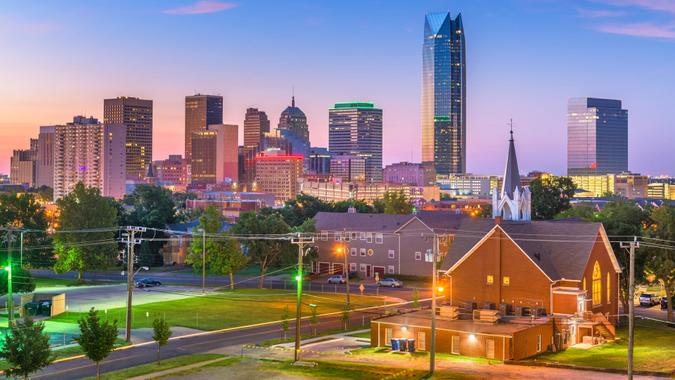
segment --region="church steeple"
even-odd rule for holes
[[[513,198],[513,193],[516,187],[520,186],[520,177],[517,160],[513,135],[513,124],[511,120],[510,127],[510,133],[509,146],[506,165],[503,179],[502,192],[501,190],[502,196],[507,195],[511,198]]]
[[[510,132],[509,145],[506,164],[503,179],[501,191],[496,188],[493,189],[493,200],[492,204],[493,210],[493,217],[499,216],[506,220],[527,221],[531,219],[531,193],[528,186],[521,186],[520,181],[520,177],[513,135],[513,123],[511,120],[510,125]]]

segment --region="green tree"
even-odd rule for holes
[[[286,340],[287,338],[287,333],[289,329],[289,320],[290,316],[289,309],[288,305],[285,305],[281,318],[282,320],[282,330],[283,338],[281,339]]]
[[[86,357],[95,362],[96,366],[96,378],[100,379],[100,362],[106,358],[113,350],[115,341],[117,337],[117,322],[115,319],[111,324],[108,320],[102,321],[99,317],[97,311],[92,307],[87,315],[81,318],[78,322],[80,329],[80,336],[75,339],[81,347]]]
[[[327,202],[325,202],[316,197],[302,193],[294,199],[287,201],[281,211],[284,221],[290,226],[299,226],[307,220],[312,219],[319,211],[332,211],[333,205]]]
[[[37,194],[42,200],[46,202],[50,202],[53,201],[53,188],[48,186],[43,185],[39,187],[35,190]]]
[[[218,275],[229,275],[229,287],[233,290],[235,286],[234,279],[234,274],[244,268],[248,262],[248,258],[242,253],[239,242],[233,239],[225,238],[226,240],[214,241],[209,249],[208,265],[211,272]]]
[[[51,267],[54,262],[54,256],[52,251],[48,249],[43,249],[39,247],[51,244],[51,239],[46,232],[48,225],[44,208],[34,194],[30,193],[19,193],[17,194],[0,194],[0,227],[13,228],[19,230],[32,230],[24,232],[23,237],[23,244],[24,248],[23,257],[23,265],[30,268]],[[15,254],[19,249],[21,235],[20,231],[14,231],[14,243]]]
[[[555,177],[541,177],[531,181],[530,188],[532,195],[532,213],[533,219],[546,220],[555,218],[554,216],[570,208],[570,200],[574,195],[576,188],[570,177]]]
[[[668,321],[673,321],[673,305],[672,298],[675,293],[675,252],[672,247],[672,245],[665,241],[675,241],[675,207],[668,205],[663,205],[652,210],[651,215],[652,225],[647,229],[646,234],[648,238],[644,243],[647,247],[647,258],[645,262],[645,271],[647,275],[652,277],[662,285],[665,290],[668,301],[667,306],[667,317]]]
[[[241,214],[239,220],[230,230],[233,235],[265,235],[270,236],[286,234],[290,232],[290,228],[278,214],[255,213],[251,212],[246,212]],[[258,280],[258,287],[262,288],[264,284],[264,277],[270,267],[279,263],[281,256],[284,252],[289,252],[289,245],[287,241],[266,239],[253,239],[244,241],[247,255],[251,261],[259,265],[260,273]]]
[[[402,190],[398,191],[386,191],[383,197],[384,211],[385,214],[401,214],[403,215],[412,213],[413,207],[408,198]]]
[[[157,364],[160,365],[161,355],[161,347],[167,344],[170,337],[171,337],[172,333],[166,320],[158,318],[153,320],[153,339],[157,344]]]
[[[44,322],[35,323],[30,317],[24,317],[24,319],[17,321],[15,325],[10,327],[10,332],[6,335],[4,343],[0,349],[0,358],[5,360],[9,363],[9,367],[3,371],[8,378],[18,376],[28,379],[30,374],[36,372],[48,365],[54,360],[49,343],[49,336],[43,333],[44,327]]]
[[[595,221],[599,220],[600,213],[594,208],[590,205],[586,204],[575,206],[563,211],[555,216],[555,219],[579,219],[589,221]]]
[[[332,212],[347,212],[350,207],[354,207],[358,213],[384,213],[383,209],[380,211],[377,210],[372,206],[366,203],[365,201],[356,199],[348,200],[334,202],[332,205]]]
[[[212,235],[218,234],[221,228],[222,222],[220,213],[214,206],[209,206],[204,211],[200,217],[198,227],[194,230],[186,261],[188,264],[192,265],[195,272],[202,272],[202,258],[204,255],[206,262],[206,267],[209,267],[211,257],[215,250],[222,249],[213,238]],[[201,233],[204,233],[211,236],[204,238]]]
[[[479,216],[482,218],[492,218],[492,205],[490,204],[486,204],[481,207],[481,210]]]
[[[104,269],[113,263],[117,253],[117,245],[114,239],[117,226],[117,210],[109,200],[101,196],[98,188],[87,188],[82,183],[78,183],[73,191],[56,202],[60,208],[59,221],[61,231],[54,236],[54,250],[58,257],[54,269],[59,273],[70,271],[77,271],[79,281],[83,281],[85,272],[94,269]],[[88,233],[81,230],[99,229]]]
[[[16,262],[12,265],[13,293],[23,293],[32,292],[36,286],[33,280],[31,272],[22,268]],[[8,272],[3,270],[0,273],[0,294],[8,294]]]

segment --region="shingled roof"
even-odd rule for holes
[[[315,228],[320,231],[340,231],[345,230],[349,231],[378,232],[394,232],[413,217],[413,215],[399,215],[377,214],[355,213],[320,212],[315,215]]]

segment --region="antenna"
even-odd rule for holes
[[[295,107],[294,92],[294,85],[292,85],[292,107]]]
[[[513,121],[511,117],[510,119],[509,125],[510,127],[510,139],[512,142],[513,138]]]

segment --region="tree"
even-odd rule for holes
[[[284,221],[290,226],[296,226],[300,225],[307,220],[313,218],[319,211],[332,211],[333,206],[331,203],[325,202],[316,197],[302,193],[294,199],[287,201],[281,211]]]
[[[651,215],[652,225],[646,232],[647,237],[651,238],[646,240],[644,245],[647,245],[647,258],[645,262],[645,271],[647,275],[652,277],[664,287],[668,301],[667,306],[667,317],[668,321],[673,321],[673,304],[672,300],[675,293],[675,252],[670,244],[664,242],[664,240],[675,241],[675,207],[668,205],[663,205],[652,210]]]
[[[289,227],[278,214],[274,214],[246,212],[241,214],[237,223],[231,228],[231,232],[236,235],[240,234],[245,235],[265,235],[269,236],[286,234],[291,231]],[[258,279],[258,287],[262,288],[264,284],[264,277],[270,267],[278,263],[282,254],[289,251],[289,244],[287,241],[266,239],[251,239],[244,242],[247,251],[245,252],[251,261],[258,264],[260,269],[260,275]]]
[[[345,200],[332,203],[332,212],[347,212],[350,207],[355,208],[358,213],[383,213],[383,210],[381,211],[376,210],[375,207],[368,204],[365,201],[356,199],[350,200]]]
[[[482,218],[492,218],[492,206],[491,204],[487,204],[483,206],[482,205],[481,210],[479,216]]]
[[[111,324],[108,320],[101,321],[96,310],[92,307],[87,315],[81,318],[78,322],[80,329],[80,336],[75,339],[81,347],[84,353],[88,358],[96,363],[96,378],[100,379],[100,362],[103,360],[112,352],[117,335],[117,321],[113,320]]]
[[[283,340],[286,340],[287,336],[287,333],[289,329],[289,320],[290,316],[289,309],[288,305],[285,305],[282,316],[281,315],[282,323],[282,328]]]
[[[51,267],[54,262],[54,256],[52,251],[48,249],[42,249],[38,247],[51,244],[51,238],[46,233],[48,226],[45,210],[33,193],[19,193],[17,194],[0,194],[0,227],[9,227],[17,229],[26,229],[31,231],[24,232],[23,237],[24,255],[23,253],[24,266],[33,268],[46,267]],[[15,231],[15,240],[14,242],[15,252],[18,251],[20,233]]]
[[[209,252],[207,263],[211,272],[218,275],[229,275],[229,281],[230,289],[234,289],[234,274],[245,267],[248,262],[248,258],[242,253],[239,243],[235,239],[226,238],[227,235],[223,235],[225,240],[214,241],[206,245]]]
[[[544,220],[553,219],[554,216],[570,208],[570,200],[574,195],[576,188],[570,177],[541,177],[531,181],[530,188],[532,195],[532,215],[534,219]]]
[[[172,333],[166,320],[157,318],[153,322],[153,339],[157,344],[157,364],[160,365],[161,347],[167,344],[170,337],[171,337]]]
[[[0,358],[5,359],[11,366],[3,371],[7,377],[20,376],[27,380],[30,374],[35,372],[50,364],[54,360],[49,343],[49,336],[43,333],[44,327],[44,322],[35,323],[30,317],[24,317],[24,319],[17,321],[15,325],[10,327],[10,332],[6,335],[4,343],[0,351]]]
[[[13,292],[18,293],[23,293],[32,292],[36,286],[31,275],[30,271],[26,270],[16,263],[12,267]],[[7,271],[2,270],[0,273],[0,294],[8,294],[8,283],[7,279],[8,275]]]
[[[583,204],[578,206],[572,207],[558,214],[553,218],[558,219],[579,219],[589,221],[597,221],[599,218],[599,213],[596,209],[591,206],[586,204]]]
[[[55,234],[53,245],[58,258],[53,270],[60,273],[70,271],[78,271],[78,281],[83,281],[85,271],[93,269],[104,269],[113,263],[117,253],[117,245],[114,239],[117,226],[117,209],[110,200],[101,196],[98,188],[87,188],[80,181],[72,192],[57,201],[60,211],[59,218],[60,232]],[[80,230],[97,229],[99,231],[85,232]]]
[[[385,214],[399,214],[403,215],[412,213],[413,209],[413,205],[410,203],[408,198],[402,190],[398,191],[386,191],[383,197],[384,211]]]

